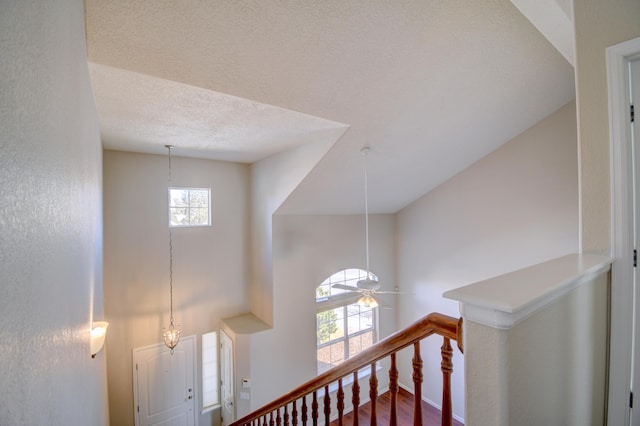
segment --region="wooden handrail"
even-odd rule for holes
[[[411,345],[417,346],[418,350],[417,356],[419,357],[419,341],[433,334],[437,334],[445,338],[445,342],[452,340],[457,341],[458,348],[463,352],[462,339],[462,319],[452,317],[438,313],[431,313],[406,328],[395,333],[382,340],[366,350],[346,360],[339,365],[321,374],[290,392],[230,424],[232,426],[251,425],[254,420],[260,418],[304,397],[324,388],[326,396],[329,385],[349,375],[356,377],[357,371],[368,365],[373,365],[378,361]],[[422,382],[422,373],[418,379]],[[374,367],[371,372],[376,372]],[[372,396],[376,393],[372,391]],[[416,400],[420,396],[416,395]]]

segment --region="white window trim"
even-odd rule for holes
[[[172,186],[168,188],[168,212],[168,221],[169,227],[174,228],[187,228],[208,227],[212,226],[211,215],[211,188],[199,187],[186,187]],[[208,191],[207,204],[207,224],[172,224],[171,219],[171,209],[176,207],[171,205],[171,189],[175,190],[200,191]],[[193,208],[189,205],[187,209]]]
[[[342,338],[329,341],[319,345],[316,342],[316,365],[317,363],[317,354],[319,349],[330,345],[340,341],[344,342],[345,355],[344,360],[350,359],[348,351],[350,339],[367,333],[373,331],[373,344],[377,343],[379,339],[379,308],[376,307],[371,309],[373,317],[372,320],[372,328],[358,331],[351,334],[348,333],[348,326],[345,322],[343,326],[345,334]],[[316,298],[316,316],[320,313],[333,309],[340,308],[344,309],[343,321],[348,321],[348,315],[347,306],[356,304],[360,293],[354,293],[353,299],[344,299],[344,293],[338,293],[338,294],[327,296],[320,298]],[[327,278],[327,280],[335,275],[345,271],[338,271]],[[369,367],[362,370],[370,371]],[[326,279],[319,287],[326,283]],[[364,372],[363,377],[369,374]],[[369,273],[371,277],[376,275]],[[316,334],[318,329],[316,324]],[[335,385],[337,390],[337,382]],[[361,270],[359,272],[366,272]],[[317,366],[316,371],[318,374]]]
[[[371,311],[373,316],[371,328],[360,330],[350,334],[348,332],[348,325],[343,323],[343,326],[345,333],[342,338],[331,340],[316,346],[316,350],[329,346],[338,342],[344,342],[344,360],[350,359],[348,355],[349,347],[349,340],[358,336],[373,332],[374,338],[373,344],[377,343],[378,339],[378,315],[377,308],[372,308]],[[332,305],[322,308],[318,307],[316,310],[316,314],[324,312],[338,308],[342,308],[344,312],[343,317],[343,321],[348,321],[348,306],[355,304],[355,302],[332,303]]]

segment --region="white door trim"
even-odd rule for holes
[[[611,290],[609,377],[608,408],[608,425],[628,425],[630,416],[629,401],[631,370],[631,354],[633,306],[633,226],[632,205],[633,201],[632,172],[628,108],[629,104],[628,62],[640,54],[640,37],[608,48],[606,52],[607,60],[609,104],[611,194],[611,256],[614,260],[612,267]]]

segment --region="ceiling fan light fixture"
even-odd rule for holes
[[[374,308],[378,306],[378,304],[376,300],[369,294],[365,294],[359,298],[357,302],[357,303],[360,307],[369,308]]]

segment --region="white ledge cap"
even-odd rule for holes
[[[445,292],[442,296],[460,302],[460,313],[465,319],[499,329],[509,329],[519,322],[544,308],[563,295],[600,274],[609,271],[613,259],[607,256],[584,254],[572,254],[486,280]]]

